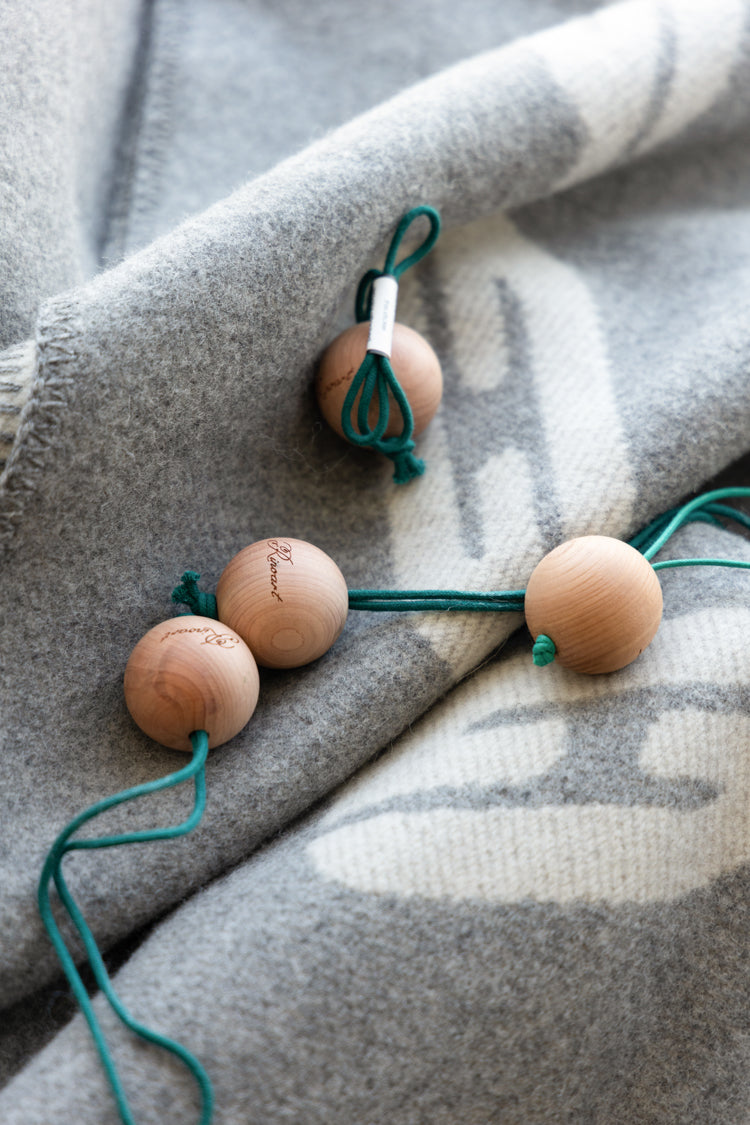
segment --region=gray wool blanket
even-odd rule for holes
[[[231,555],[258,538],[287,535],[314,542],[338,562],[350,587],[521,589],[544,553],[576,534],[630,535],[746,453],[750,402],[750,3],[746,0],[465,0],[353,3],[348,0],[7,0],[0,8],[0,540],[2,544],[0,914],[0,1121],[5,1125],[114,1125],[120,1119],[102,1068],[36,912],[36,885],[46,850],[72,815],[108,794],[178,769],[187,759],[152,742],[135,727],[123,704],[122,672],[134,643],[174,611],[169,593],[187,566],[211,589]],[[208,806],[198,830],[180,840],[71,856],[65,870],[128,1007],[141,1022],[179,1040],[204,1063],[216,1090],[215,1125],[542,1125],[746,1125],[750,1120],[750,578],[736,569],[662,571],[665,618],[650,649],[623,671],[592,678],[534,665],[521,614],[353,614],[332,650],[303,670],[262,673],[260,703],[247,728],[207,760]],[[346,444],[323,425],[311,390],[317,360],[329,339],[351,321],[354,286],[368,267],[379,267],[398,219],[421,202],[439,209],[445,228],[434,252],[403,278],[398,318],[427,337],[443,363],[445,399],[418,445],[426,475],[397,487],[387,460]],[[196,1083],[172,1057],[117,1028],[96,999],[138,1125],[198,1121]],[[182,820],[191,800],[184,787],[110,814],[102,831],[134,830]],[[693,525],[676,534],[665,554],[750,559],[750,544],[724,527]]]

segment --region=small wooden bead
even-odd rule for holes
[[[317,547],[298,539],[274,539],[261,540],[248,546],[231,559],[220,577],[216,591],[219,618],[237,632],[246,642],[259,664],[272,668],[290,668],[302,666],[318,658],[331,647],[343,629],[348,611],[348,589],[343,575],[333,560]]]
[[[656,572],[640,552],[620,540],[602,536],[584,536],[562,544],[543,558],[531,575],[525,597],[526,621],[533,637],[544,634],[550,637],[556,648],[555,661],[577,672],[602,673],[618,670],[633,661],[649,644],[657,631],[662,616],[662,592]]]
[[[441,401],[443,385],[440,363],[433,349],[421,335],[407,326],[396,323],[394,329],[391,365],[411,407],[414,423],[414,435],[421,433],[431,421]],[[369,330],[369,324],[365,322],[352,326],[336,338],[325,351],[320,362],[315,385],[317,400],[325,420],[340,436],[344,436],[341,421],[342,409],[347,392],[366,354]],[[384,436],[397,436],[402,432],[403,424],[401,413],[391,394],[389,398],[389,423]],[[377,423],[377,394],[369,410],[368,421],[371,428]]]
[[[154,740],[170,748],[191,751],[189,735],[197,730],[207,730],[211,749],[228,741],[246,725],[254,711],[259,694],[259,678],[256,663],[246,644],[236,632],[213,619],[195,615],[183,615],[166,621],[152,628],[136,645],[126,666],[124,685],[126,704],[136,724]]]

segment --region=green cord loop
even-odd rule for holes
[[[355,318],[358,323],[369,320],[372,286],[373,282],[380,276],[392,276],[397,280],[410,268],[416,264],[432,250],[439,236],[441,224],[439,213],[429,205],[420,205],[408,211],[401,219],[393,236],[386,258],[383,270],[371,269],[364,275],[359,284],[355,300]],[[396,259],[402,241],[410,225],[421,216],[425,216],[430,224],[430,230],[427,236],[414,252],[396,264]]]
[[[194,755],[187,766],[162,778],[136,786],[99,801],[75,817],[59,835],[50,850],[43,867],[38,890],[39,913],[76,999],[87,1022],[111,1086],[123,1125],[136,1125],[118,1073],[89,995],[53,914],[50,897],[50,882],[54,883],[60,901],[82,940],[95,980],[111,1007],[122,1023],[140,1037],[165,1049],[180,1059],[196,1080],[200,1091],[202,1107],[199,1125],[210,1125],[213,1109],[213,1093],[209,1077],[199,1062],[183,1045],[137,1022],[122,1003],[114,989],[94,936],[63,877],[62,862],[67,852],[94,849],[175,838],[189,833],[199,822],[203,814],[206,799],[205,764],[208,751],[208,734],[203,730],[190,735]],[[121,804],[157,791],[170,788],[193,778],[195,786],[194,809],[183,823],[162,828],[96,838],[71,839],[79,828],[102,813]]]
[[[354,378],[343,403],[341,421],[345,437],[354,445],[374,449],[392,460],[395,468],[393,479],[397,484],[406,483],[425,472],[424,462],[413,455],[414,444],[413,440],[414,420],[410,405],[396,377],[389,359],[385,356],[368,351]],[[397,279],[431,250],[440,232],[439,213],[431,206],[423,205],[412,209],[403,216],[396,230],[387,253],[384,270],[369,269],[360,281],[355,300],[355,316],[358,323],[369,320],[373,284],[379,277],[388,276]],[[422,216],[429,220],[431,230],[416,250],[397,263],[396,259],[404,236],[411,223]],[[400,435],[385,437],[390,417],[390,395],[401,413],[402,427]],[[377,414],[373,425],[368,421],[373,403],[377,403]]]
[[[674,533],[682,526],[689,522],[704,521],[718,515],[734,520],[746,528],[750,526],[750,519],[743,513],[736,509],[716,503],[726,498],[750,498],[750,487],[737,486],[712,491],[699,496],[676,509],[673,509],[652,523],[646,531],[655,531],[646,546],[639,548],[649,561],[663,548]],[[726,560],[718,560],[707,565],[744,565]],[[656,563],[655,569],[664,567],[665,563]],[[706,565],[702,562],[695,561],[695,565]],[[661,526],[656,528],[658,522]]]

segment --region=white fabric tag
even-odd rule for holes
[[[392,349],[393,332],[395,322],[398,287],[398,281],[393,276],[381,276],[373,282],[369,333],[367,351],[390,358]]]

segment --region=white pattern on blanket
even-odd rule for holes
[[[532,667],[526,652],[486,668],[451,695],[371,769],[347,786],[321,824],[322,834],[308,846],[319,873],[364,892],[458,900],[475,898],[497,902],[540,901],[637,902],[668,901],[703,886],[750,860],[750,757],[750,717],[672,704],[650,725],[638,759],[644,776],[701,781],[715,787],[716,796],[695,808],[673,808],[654,803],[597,802],[545,804],[540,807],[463,807],[454,800],[460,786],[509,787],[542,775],[567,753],[565,710],[579,701],[604,700],[661,684],[688,686],[715,677],[720,684],[748,684],[747,653],[721,643],[722,636],[738,636],[750,629],[750,611],[719,609],[685,615],[666,622],[649,651],[622,673],[601,677],[548,674]],[[389,801],[418,797],[445,785],[444,803],[427,809],[377,808]],[[506,710],[509,722],[481,725]]]

